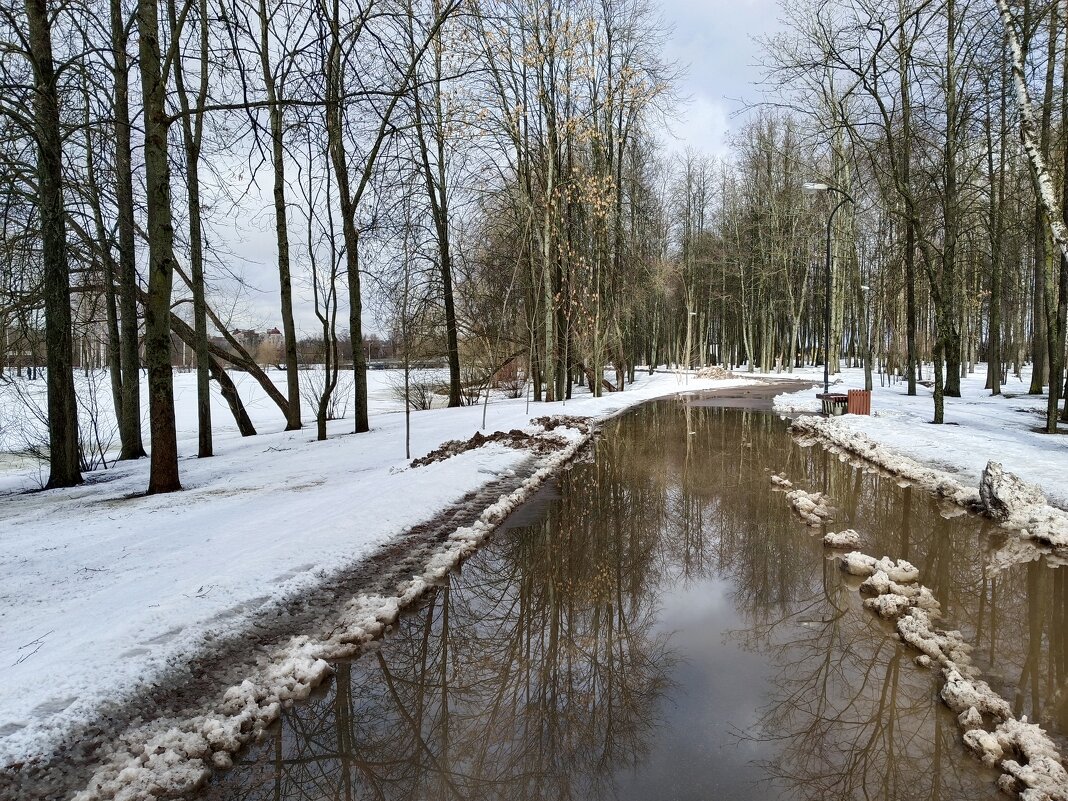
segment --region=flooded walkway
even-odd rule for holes
[[[1061,736],[1068,732],[1068,588],[1066,576],[983,520],[943,506],[926,494],[841,461],[820,448],[799,447],[774,414],[682,398],[648,404],[608,425],[590,461],[574,466],[511,517],[489,543],[400,621],[378,650],[337,666],[336,678],[306,702],[286,711],[264,739],[203,790],[204,799],[649,799],[1000,798],[995,776],[964,750],[953,715],[937,698],[937,674],[919,667],[889,626],[863,608],[855,583],[830,560],[817,531],[801,524],[769,481],[769,473],[783,471],[797,486],[829,494],[839,511],[832,529],[857,528],[867,553],[911,560],[943,606],[946,628],[960,627],[985,677],[1013,706]]]

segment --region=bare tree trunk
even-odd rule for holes
[[[196,100],[197,108],[193,114],[184,83],[182,59],[176,59],[174,63],[175,79],[182,112],[182,129],[185,152],[188,210],[189,248],[194,320],[197,378],[198,458],[207,458],[213,455],[210,394],[210,371],[206,311],[202,220],[200,196],[199,165],[203,134],[203,120],[208,88],[208,41],[206,0],[200,0],[200,84]],[[171,29],[178,30],[177,15],[174,0],[167,0]]]
[[[1064,368],[1066,328],[1068,330],[1068,255],[1061,253],[1058,259],[1058,291],[1055,324],[1052,332],[1054,340],[1051,344],[1050,385],[1046,429],[1048,433],[1057,433],[1059,395],[1063,393],[1067,400],[1068,392],[1062,384]],[[1068,130],[1068,49],[1062,59],[1061,132]],[[1062,215],[1068,215],[1068,148],[1063,148],[1062,159],[1061,189]],[[1066,14],[1064,28],[1064,41],[1068,48],[1068,16]],[[1068,399],[1065,405],[1065,414],[1068,419]],[[1068,226],[1068,217],[1062,216],[1062,221]]]
[[[442,283],[442,297],[445,319],[447,360],[449,372],[449,408],[462,406],[461,377],[458,343],[458,334],[453,287],[453,275],[448,177],[446,173],[446,137],[442,91],[443,72],[442,63],[443,47],[439,38],[434,41],[434,71],[430,80],[433,97],[433,115],[428,124],[423,123],[425,111],[417,80],[412,90],[415,127],[422,171],[434,224],[438,250],[438,268]],[[410,29],[410,57],[414,60],[417,56],[414,32]],[[432,165],[426,127],[430,127],[435,151]],[[440,0],[434,0],[434,16],[441,16]]]
[[[1039,198],[1050,236],[1062,259],[1068,256],[1068,227],[1056,194],[1054,182],[1046,164],[1036,126],[1033,106],[1026,81],[1024,55],[1016,29],[1014,19],[1007,0],[995,0],[999,9],[1011,52],[1013,77],[1016,89],[1021,135],[1036,194]]]
[[[283,125],[283,109],[278,99],[275,77],[271,69],[268,34],[269,16],[265,0],[259,0],[260,40],[259,46],[261,67],[269,109],[271,152],[273,176],[273,195],[280,292],[287,384],[288,405],[286,430],[296,430],[302,427],[299,389],[295,325],[293,313],[289,241],[285,189]]]
[[[217,352],[210,352],[208,358],[212,378],[219,384],[220,390],[232,413],[242,436],[251,436],[256,434],[256,430],[249,418],[235,386],[224,367],[221,360],[227,355],[221,349],[213,348]],[[180,338],[187,347],[195,347],[196,337],[195,330],[185,321],[172,312],[171,317],[171,323],[174,334]]]
[[[141,428],[139,329],[137,311],[137,286],[134,207],[133,202],[131,129],[129,106],[129,81],[127,48],[129,36],[121,0],[110,0],[110,20],[114,66],[114,115],[115,187],[119,265],[118,269],[122,387],[123,397],[120,416],[118,420],[121,446],[119,459],[137,459],[145,456]]]
[[[47,403],[50,470],[46,488],[67,487],[81,483],[77,406],[74,387],[69,268],[67,249],[62,167],[62,146],[57,79],[53,57],[48,0],[25,0],[25,10],[28,24],[30,59],[35,85],[34,130],[37,146],[38,205],[41,230],[44,280],[45,330],[47,369]]]
[[[946,49],[946,117],[944,235],[940,291],[936,294],[940,301],[936,309],[939,320],[938,335],[942,340],[941,351],[946,363],[944,396],[960,397],[962,346],[959,307],[957,296],[960,291],[958,285],[957,252],[960,216],[957,165],[958,128],[957,73],[955,61],[957,57],[956,26],[957,22],[955,0],[947,0],[946,7],[947,28]]]
[[[211,374],[218,384],[222,395],[227,402],[240,432],[243,437],[254,436],[257,432],[246,410],[234,383],[222,365],[213,357],[209,357]]]
[[[180,490],[174,410],[170,331],[170,306],[174,265],[170,178],[167,137],[169,124],[165,106],[166,85],[163,77],[160,52],[157,7],[155,0],[139,0],[137,6],[140,64],[145,130],[144,150],[148,219],[149,264],[146,308],[145,358],[148,367],[151,462],[148,492],[152,494]]]
[[[999,109],[1000,131],[997,170],[994,163],[993,122],[988,103],[985,124],[985,135],[987,148],[987,176],[990,187],[988,213],[988,224],[990,231],[991,266],[989,306],[988,378],[987,387],[993,395],[1000,395],[1002,380],[1002,322],[1003,224],[1005,189],[1006,149],[1006,85],[1004,71],[999,69]]]

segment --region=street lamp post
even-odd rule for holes
[[[807,194],[814,194],[822,192],[835,192],[843,197],[834,207],[828,216],[826,228],[825,269],[825,327],[824,390],[824,395],[829,394],[829,367],[831,316],[831,286],[832,282],[831,263],[831,234],[834,216],[841,207],[847,202],[853,203],[851,196],[843,190],[825,183],[815,182],[806,182],[801,189]]]
[[[869,310],[870,286],[861,284],[860,288],[863,300],[863,340],[862,344],[863,350],[863,360],[865,376],[865,390],[872,391],[872,374],[871,357],[872,353],[870,325],[869,318],[870,314]]]

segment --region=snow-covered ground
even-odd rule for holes
[[[12,473],[24,473],[39,486],[43,483],[42,470],[30,471],[31,460],[15,454],[46,440],[46,381],[42,377],[35,381],[23,380],[0,381],[0,491],[11,488],[2,477]],[[88,375],[75,371],[75,381],[83,439],[92,428],[97,432],[96,439],[103,443],[110,463],[118,454],[119,444],[107,371],[99,370]],[[198,434],[195,371],[174,372],[175,418],[180,451],[195,451]],[[282,430],[285,421],[281,412],[256,381],[243,372],[230,371],[231,376],[253,424],[260,433]],[[400,393],[403,386],[403,372],[398,370],[370,370],[368,374],[368,405],[371,416],[403,410]],[[212,382],[212,428],[215,442],[241,438],[232,415],[216,384]],[[304,420],[315,417],[311,399],[322,380],[321,368],[299,371]],[[352,373],[343,372],[336,393],[338,415],[352,417]],[[412,381],[447,381],[447,370],[421,370],[412,372]],[[147,378],[142,373],[141,384],[143,437],[148,446]],[[271,369],[267,375],[284,396],[287,392],[285,372]]]
[[[314,428],[284,433],[282,415],[253,381],[233,374],[260,436],[241,439],[221,398],[214,397],[215,458],[196,459],[195,375],[175,375],[183,493],[145,498],[148,462],[121,463],[86,475],[86,484],[70,490],[25,492],[40,486],[40,472],[24,458],[0,455],[0,673],[0,767],[33,755],[47,755],[64,733],[94,715],[102,702],[131,696],[218,638],[246,630],[264,608],[298,595],[371,554],[378,547],[470,493],[519,468],[530,453],[494,444],[413,470],[404,457],[404,417],[394,391],[395,373],[370,372],[371,433],[351,436],[351,416],[331,423],[328,442],[314,442]],[[985,374],[978,372],[964,381],[964,398],[946,400],[947,426],[931,426],[931,390],[909,399],[902,384],[874,388],[873,417],[839,417],[834,424],[862,433],[924,464],[954,472],[959,481],[975,487],[989,458],[1041,487],[1052,500],[1067,507],[1068,438],[1037,434],[1046,400],[1025,395],[1027,384],[1011,378],[1001,398],[990,398],[983,389]],[[660,373],[644,376],[624,393],[549,404],[495,398],[488,406],[485,433],[531,427],[531,418],[554,413],[600,419],[647,399],[677,392],[744,385],[756,375],[741,373],[732,381],[711,381]],[[420,457],[449,439],[465,439],[482,427],[482,406],[412,413],[412,457]],[[777,397],[780,411],[817,409],[814,388]],[[860,370],[846,370],[835,388],[860,387],[863,380]],[[820,381],[820,368],[771,377]],[[17,414],[0,391],[0,424]],[[105,382],[99,402],[108,403]]]
[[[389,375],[372,373],[372,432],[351,436],[351,419],[332,422],[328,442],[314,442],[314,428],[284,433],[281,415],[248,380],[240,383],[260,436],[239,438],[221,401],[216,403],[215,458],[197,460],[193,379],[188,373],[176,376],[183,493],[146,498],[148,460],[123,463],[87,474],[85,485],[70,489],[26,493],[37,481],[37,473],[15,463],[0,480],[0,686],[0,766],[48,752],[77,723],[90,719],[103,701],[120,699],[151,683],[174,664],[190,658],[210,640],[248,627],[262,609],[282,598],[291,597],[371,553],[379,545],[520,465],[530,454],[493,444],[420,468],[410,468],[404,457],[404,418],[387,387]],[[661,373],[642,377],[625,392],[544,405],[499,399],[489,403],[485,432],[529,427],[531,418],[552,413],[603,418],[644,400],[685,390],[742,385],[747,380],[709,381]],[[483,407],[412,413],[412,457],[422,456],[448,439],[465,439],[481,428]]]
[[[1005,469],[1040,487],[1050,501],[1061,508],[1068,508],[1068,436],[1042,434],[1047,397],[1027,395],[1030,373],[1026,369],[1022,379],[1011,377],[1004,383],[1002,396],[992,397],[986,389],[985,365],[979,365],[974,373],[962,380],[962,398],[945,398],[945,425],[934,426],[932,389],[918,385],[916,396],[907,396],[904,382],[879,386],[879,376],[873,378],[872,417],[847,415],[835,419],[835,424],[848,430],[861,432],[877,442],[924,465],[951,472],[959,482],[976,488],[987,461],[1000,461]],[[815,397],[820,388],[779,395],[775,400],[775,408],[781,412],[819,411],[819,402]],[[832,392],[863,387],[863,371],[850,368],[837,377]],[[815,378],[818,371],[803,372]]]

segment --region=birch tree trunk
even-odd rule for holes
[[[1043,211],[1043,216],[1051,239],[1061,258],[1068,258],[1068,226],[1065,222],[1062,209],[1056,193],[1054,181],[1049,171],[1042,149],[1035,118],[1034,109],[1026,79],[1024,55],[1008,0],[995,0],[1009,44],[1022,143],[1030,171],[1035,192]]]

